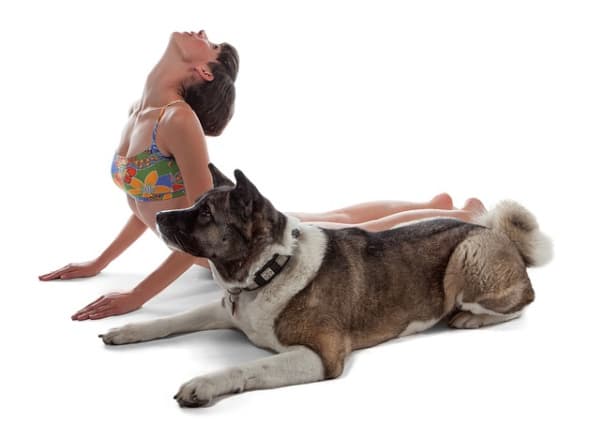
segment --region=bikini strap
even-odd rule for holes
[[[181,102],[182,102],[186,101],[182,99],[177,99],[165,105],[161,108],[160,112],[154,127],[153,129],[151,146],[150,147],[150,152],[152,153],[156,153],[160,152],[156,144],[156,136],[159,123],[159,122],[163,115],[167,107],[168,107],[173,104]]]

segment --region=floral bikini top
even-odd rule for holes
[[[152,133],[152,141],[150,147],[137,155],[126,157],[115,153],[112,164],[111,173],[115,184],[133,198],[139,201],[166,200],[186,195],[180,170],[173,157],[164,155],[160,152],[156,144],[156,136],[159,122],[166,108],[172,104],[184,101],[176,100],[162,107]]]

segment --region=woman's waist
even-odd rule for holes
[[[190,206],[186,196],[171,199],[158,201],[159,202],[144,202],[134,199],[129,202],[129,206],[134,214],[149,226],[156,226],[156,213],[173,209],[184,209]]]
[[[156,232],[156,214],[162,211],[174,209],[182,209],[190,206],[186,196],[153,202],[135,200],[137,199],[130,197],[128,202],[131,211],[151,229]]]

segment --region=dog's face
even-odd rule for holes
[[[209,168],[213,178],[214,188],[203,195],[190,207],[186,209],[159,212],[156,218],[159,234],[169,246],[197,257],[203,257],[211,260],[225,278],[241,281],[246,277],[244,265],[267,244],[276,241],[281,235],[285,226],[285,216],[276,211],[267,199],[263,197],[241,171],[235,170],[236,184],[232,182],[210,163]]]

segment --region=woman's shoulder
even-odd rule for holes
[[[130,107],[128,112],[128,116],[130,117],[134,114],[137,113],[140,107],[140,103],[141,101],[139,98],[138,100],[132,103]]]
[[[166,108],[160,121],[160,125],[168,125],[177,127],[178,126],[193,126],[200,123],[197,116],[191,107],[186,103],[182,103],[184,102],[174,104]]]
[[[166,141],[164,148],[172,153],[192,143],[205,143],[205,135],[197,116],[190,106],[182,103],[170,106],[165,112],[159,123],[162,140]]]
[[[198,121],[198,119],[195,113],[189,105],[184,102],[174,103],[166,107],[162,107],[163,112],[161,117],[161,107],[153,107],[141,108],[141,100],[137,100],[130,105],[128,113],[130,118],[133,114],[139,118],[157,120],[160,115],[160,125],[162,126],[169,122],[176,123],[182,119],[184,124],[189,119]]]

